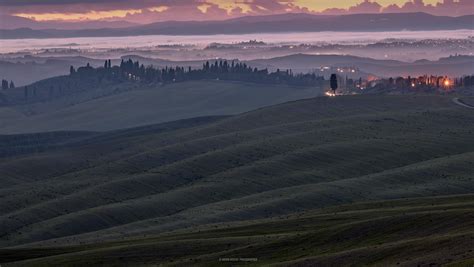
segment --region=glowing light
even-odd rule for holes
[[[335,93],[331,92],[326,92],[325,95],[329,97],[334,97],[337,95]]]
[[[444,86],[447,87],[449,87],[451,84],[449,80],[445,80],[444,82]]]
[[[415,87],[416,85],[416,84],[412,82],[411,85],[411,87]]]
[[[370,75],[367,77],[367,81],[369,81],[369,82],[378,80],[378,77],[376,76]]]

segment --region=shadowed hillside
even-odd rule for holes
[[[405,198],[442,196],[474,193],[474,144],[472,140],[474,128],[474,112],[453,103],[452,98],[437,96],[384,96],[367,95],[309,99],[281,104],[226,118],[202,118],[134,129],[97,133],[58,134],[63,139],[46,147],[48,138],[37,138],[38,142],[29,142],[31,135],[3,136],[3,140],[14,140],[12,147],[24,147],[17,152],[11,147],[0,163],[1,180],[0,199],[0,245],[4,247],[16,246],[31,247],[73,245],[151,237],[161,233],[214,223],[225,224],[238,221],[270,218],[303,211],[352,203]],[[340,233],[333,231],[300,235],[295,227],[269,243],[249,244],[262,238],[258,233],[261,226],[252,226],[256,233],[239,241],[238,234],[223,231],[224,241],[207,240],[190,243],[182,241],[198,251],[186,254],[190,258],[214,261],[221,256],[248,255],[250,250],[257,251],[269,259],[270,250],[279,253],[275,261],[286,261],[308,256],[310,263],[335,263],[364,255],[375,249],[390,255],[407,251],[407,265],[411,254],[402,242],[411,242],[421,249],[426,245],[447,253],[448,240],[461,253],[473,236],[468,227],[462,206],[468,202],[453,200],[454,206],[446,209],[426,205],[416,212],[415,206],[404,207],[410,211],[391,215],[369,215],[371,208],[352,224],[341,223]],[[135,262],[132,246],[146,254],[148,245],[164,254],[151,253],[150,263],[180,259],[179,255],[168,255],[160,240],[149,243],[142,240],[127,248],[128,254],[111,244],[111,258],[123,257]],[[354,239],[328,246],[329,255],[317,243],[311,252],[298,251],[312,242],[322,242],[318,235],[324,235],[333,242],[364,233],[363,229],[373,229],[377,235],[360,236],[363,246]],[[88,257],[77,256],[92,261],[107,251],[96,251],[93,246]],[[462,258],[441,254],[438,260],[454,262]],[[57,254],[65,251],[38,250],[38,254]],[[411,220],[417,222],[416,226],[397,228]],[[322,222],[312,220],[312,232]],[[26,258],[15,251],[9,257]],[[328,212],[328,222],[344,217],[332,217]],[[442,233],[453,237],[446,241]],[[339,251],[348,257],[337,257]],[[290,220],[282,223],[301,224]],[[289,246],[300,254],[288,251]],[[377,260],[367,258],[369,264]],[[223,251],[225,243],[229,251]]]
[[[71,265],[76,266],[108,264],[162,264],[166,266],[220,266],[231,263],[236,265],[240,262],[230,259],[241,259],[240,264],[283,266],[343,266],[352,264],[356,261],[363,265],[373,265],[422,266],[448,264],[455,266],[468,266],[473,263],[474,253],[471,247],[473,236],[474,195],[460,195],[449,197],[423,198],[354,204],[335,207],[264,220],[217,224],[168,233],[153,237],[141,237],[115,242],[67,247],[37,248],[0,249],[0,257],[8,261],[24,260],[17,263],[23,266],[50,265]]]

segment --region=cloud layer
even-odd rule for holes
[[[71,21],[86,20],[124,20],[137,23],[148,23],[156,21],[175,20],[216,20],[232,18],[247,15],[262,15],[288,13],[337,14],[406,12],[425,12],[437,15],[457,16],[470,14],[474,14],[473,0],[441,0],[444,2],[437,2],[437,0],[425,0],[430,3],[420,0],[384,0],[375,1],[367,0],[260,0],[136,0],[132,1],[126,0],[39,0],[35,1],[27,0],[0,0],[0,11],[2,15],[10,15],[42,21],[61,20]]]

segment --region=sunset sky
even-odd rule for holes
[[[426,12],[438,15],[462,15],[474,13],[471,0],[408,0],[381,0],[127,0],[35,0],[0,0],[0,13],[3,15],[27,18],[39,21],[74,21],[97,20],[124,20],[137,23],[146,23],[167,20],[196,20],[223,19],[249,15],[260,15],[277,14],[295,12],[336,14],[355,13],[402,12]]]

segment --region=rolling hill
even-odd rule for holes
[[[0,68],[1,78],[14,81],[16,86],[21,86],[28,85],[41,80],[62,75],[68,74],[70,65],[76,68],[84,66],[88,63],[95,67],[103,66],[103,60],[89,58],[77,56],[78,57],[46,57],[24,56],[26,57],[21,57],[0,61]],[[24,74],[28,72],[28,76]]]
[[[325,89],[317,87],[299,87],[284,85],[259,84],[223,81],[203,81],[185,82],[166,85],[151,85],[131,83],[114,83],[98,85],[92,82],[90,86],[65,96],[54,98],[48,96],[50,85],[56,86],[53,93],[57,91],[57,86],[71,82],[67,77],[58,77],[40,82],[37,86],[45,89],[44,97],[41,101],[27,104],[7,105],[0,106],[0,134],[66,130],[81,131],[99,131],[119,129],[190,118],[198,116],[231,115],[270,105],[322,95]],[[12,89],[22,96],[24,90]],[[37,98],[42,97],[38,91]]]
[[[0,68],[1,78],[14,81],[16,86],[20,86],[29,85],[35,82],[54,77],[69,74],[69,67],[72,66],[77,69],[78,68],[84,66],[88,63],[94,67],[98,67],[103,66],[105,60],[81,56],[31,56],[27,56],[8,58],[0,60]],[[135,55],[125,55],[120,58],[112,59],[114,65],[120,64],[121,59],[138,61],[146,66],[152,65],[156,67],[163,67],[190,66],[194,68],[202,67],[206,60],[186,61],[174,61],[155,58],[148,58]],[[30,75],[23,75],[27,73]]]
[[[137,238],[116,242],[65,247],[0,249],[0,257],[6,262],[18,261],[12,266],[63,265],[74,266],[111,264],[115,265],[160,264],[164,266],[220,266],[225,263],[234,264],[281,266],[306,266],[349,265],[357,261],[364,265],[395,265],[400,266],[427,265],[468,266],[473,263],[472,237],[473,195],[459,195],[461,196],[423,198],[363,203],[339,206],[282,217],[236,223],[216,224],[188,229],[152,237]],[[424,226],[415,233],[413,227],[420,224]]]
[[[4,154],[0,163],[0,230],[0,258],[4,262],[26,260],[22,265],[127,263],[132,264],[219,264],[219,259],[237,257],[258,258],[259,263],[307,266],[344,264],[356,259],[366,264],[393,265],[472,263],[473,213],[474,111],[455,104],[449,96],[395,96],[363,95],[330,98],[322,97],[284,103],[228,117],[204,117],[136,128],[103,132],[62,132],[2,136]]]
[[[423,60],[412,62],[407,62],[395,60],[384,60],[347,55],[324,55],[302,54],[294,54],[290,55],[266,59],[258,59],[246,61],[240,61],[258,69],[268,68],[272,70],[280,69],[284,70],[291,69],[296,73],[306,73],[313,72],[322,67],[354,67],[361,70],[353,75],[365,77],[369,74],[381,77],[392,77],[414,75],[447,75],[455,77],[466,75],[471,75],[474,68],[474,56],[463,55],[446,57],[438,60]],[[79,67],[90,63],[93,67],[103,66],[103,60],[84,57],[67,56],[59,57],[47,57],[29,56],[25,58],[21,57],[0,61],[0,71],[2,79],[13,80],[17,86],[27,85],[45,79],[68,74],[69,66]],[[130,59],[139,61],[146,66],[152,65],[160,68],[181,66],[199,68],[208,60],[182,61],[174,61],[156,58],[149,58],[131,54],[122,56],[126,60]],[[120,59],[113,59],[113,65],[120,64]],[[27,77],[22,73],[30,73]],[[210,63],[215,61],[209,58]],[[233,61],[229,57],[228,61]]]

